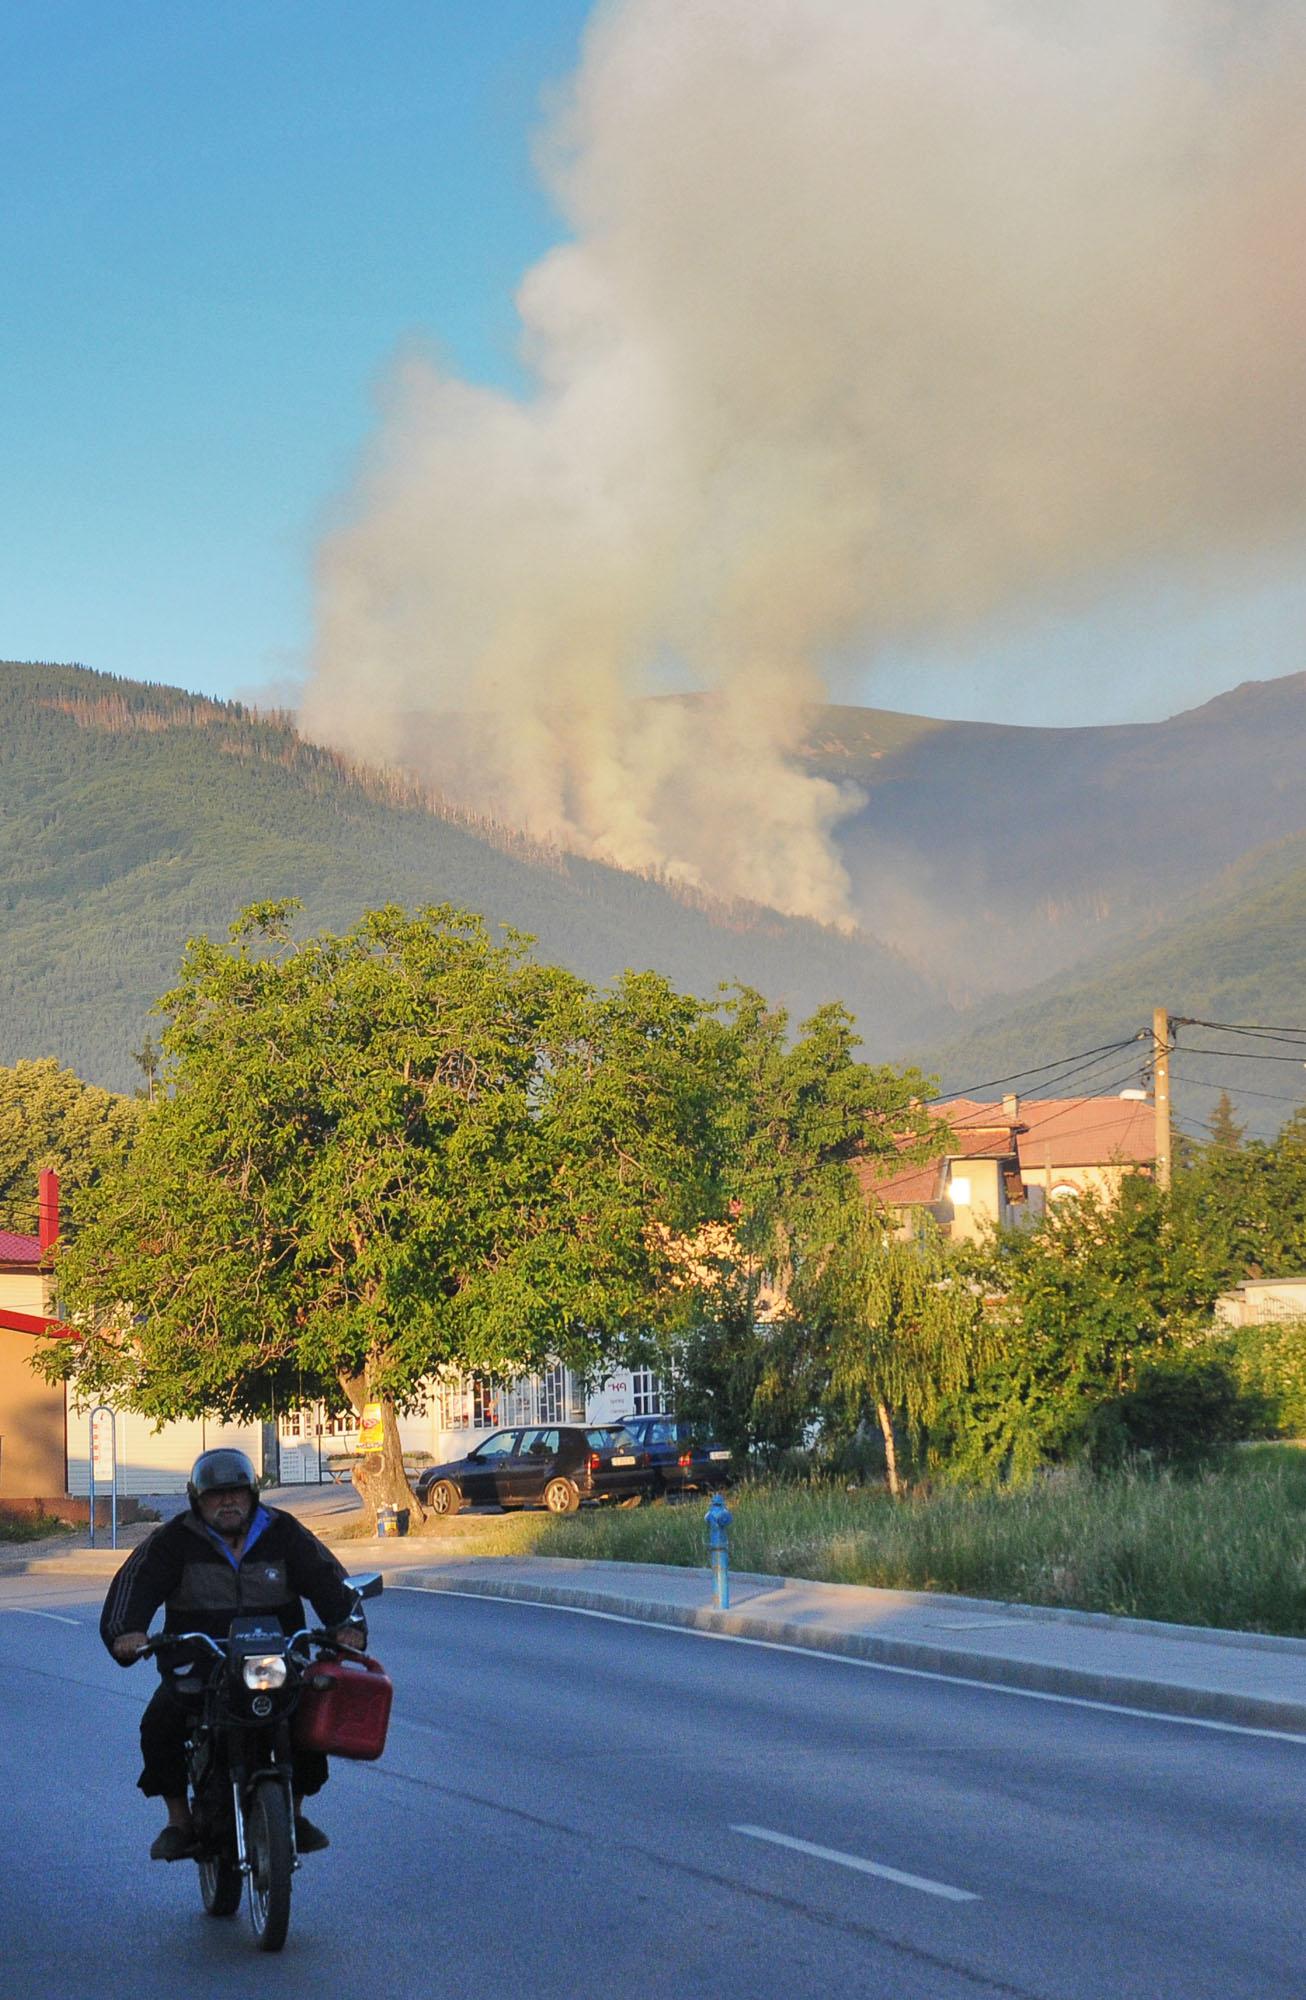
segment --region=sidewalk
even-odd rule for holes
[[[552,1558],[483,1556],[427,1536],[411,1539],[349,1540],[337,1549],[351,1571],[381,1570],[387,1584],[567,1606],[658,1624],[677,1625],[986,1683],[1306,1737],[1306,1641],[925,1593],[900,1592],[733,1572],[730,1610],[715,1611],[707,1570]],[[55,1555],[30,1553],[24,1568],[32,1574],[110,1578],[128,1551],[81,1549]]]

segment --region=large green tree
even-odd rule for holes
[[[1186,1218],[1190,1235],[1225,1286],[1250,1277],[1290,1275],[1306,1271],[1306,1111],[1297,1111],[1288,1119],[1274,1140],[1239,1143],[1235,1132],[1201,1149],[1191,1164],[1175,1181],[1175,1199]]]
[[[708,1035],[727,1145],[723,1170],[730,1225],[696,1256],[696,1281],[687,1291],[687,1325],[671,1356],[682,1412],[712,1421],[734,1446],[772,1451],[799,1443],[821,1404],[826,1364],[821,1350],[833,1296],[823,1280],[832,1258],[856,1237],[869,1212],[857,1165],[876,1159],[917,1160],[940,1144],[940,1127],[923,1106],[931,1084],[919,1071],[861,1062],[855,1022],[838,1004],[823,1007],[792,1036],[785,1011],[770,1008],[756,991],[736,990]],[[855,1339],[858,1322],[846,1294],[844,1325]]]
[[[88,1084],[50,1057],[0,1067],[0,1228],[34,1234],[38,1225],[38,1173],[43,1166],[55,1169],[60,1174],[66,1223],[75,1227],[79,1196],[127,1154],[139,1122],[140,1108],[136,1102]]]
[[[295,939],[290,904],[249,909],[224,943],[201,939],[188,947],[177,986],[163,1001],[165,1074],[128,1163],[101,1185],[81,1236],[60,1265],[64,1298],[86,1337],[65,1355],[86,1393],[112,1389],[158,1419],[207,1409],[256,1415],[310,1396],[384,1407],[384,1446],[355,1472],[366,1504],[411,1500],[402,1467],[395,1413],[442,1367],[517,1374],[554,1357],[592,1372],[632,1328],[654,1326],[668,1285],[667,1244],[721,1208],[719,1039],[709,1011],[651,974],[631,975],[602,997],[567,972],[534,963],[521,935],[494,942],[478,917],[448,908],[373,911],[345,934]]]

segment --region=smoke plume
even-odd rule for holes
[[[532,391],[521,399],[468,384],[420,356],[397,367],[357,490],[321,553],[316,654],[305,704],[306,727],[361,756],[413,763],[456,799],[564,845],[830,921],[845,917],[847,889],[831,830],[852,801],[793,762],[806,705],[821,696],[823,663],[841,651],[953,631],[1019,606],[1070,604],[1159,566],[1217,577],[1295,537],[1306,514],[1306,12],[1296,0],[933,0],[614,0],[593,15],[578,72],[543,136],[539,159],[570,236],[525,275],[518,298]],[[703,691],[700,700],[646,700],[671,674]]]

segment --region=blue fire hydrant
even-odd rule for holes
[[[728,1532],[733,1516],[726,1504],[722,1493],[718,1491],[713,1497],[705,1515],[708,1534],[709,1560],[712,1573],[714,1607],[720,1609],[729,1609],[729,1553]]]

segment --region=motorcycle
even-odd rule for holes
[[[288,1636],[268,1614],[235,1617],[225,1642],[203,1633],[161,1633],[137,1657],[201,1654],[172,1685],[195,1708],[187,1737],[186,1754],[203,1907],[216,1918],[236,1914],[247,1882],[249,1918],[259,1950],[280,1951],[288,1932],[293,1874],[302,1865],[295,1845],[292,1753],[295,1745],[355,1758],[374,1758],[383,1750],[392,1686],[376,1660],[335,1644],[325,1631],[306,1628]],[[382,1592],[380,1574],[349,1578],[357,1606]]]

